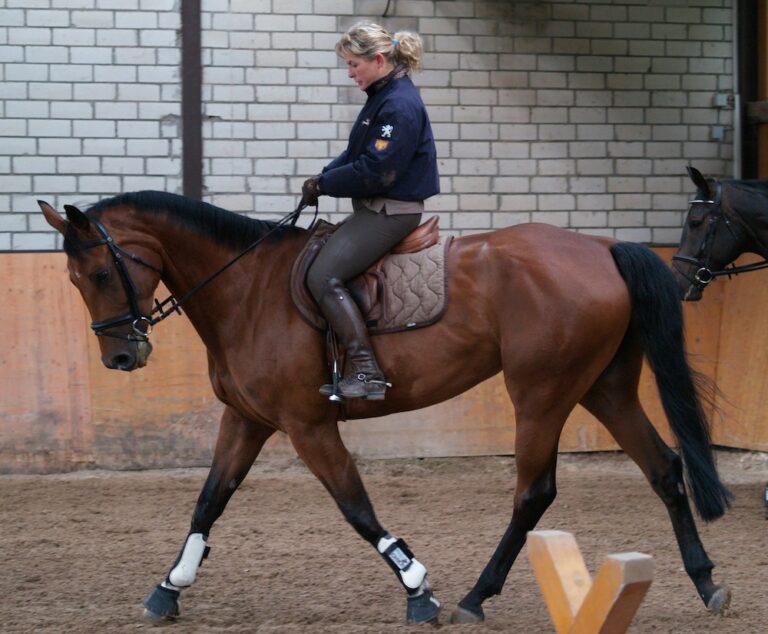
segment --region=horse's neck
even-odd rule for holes
[[[747,231],[754,244],[754,251],[764,258],[768,258],[768,189],[761,189],[750,195],[745,192],[739,192],[737,212],[739,219]]]
[[[268,240],[252,249],[228,268],[209,280],[210,276],[220,271],[245,251],[246,247],[235,249],[223,246],[210,238],[199,235],[192,231],[172,227],[162,233],[161,240],[164,250],[164,270],[162,281],[178,302],[191,293],[189,300],[183,305],[183,309],[207,346],[219,337],[220,330],[226,327],[229,316],[240,310],[252,310],[250,306],[245,305],[245,299],[261,289],[267,290],[271,284],[288,284],[291,265],[300,248],[300,240],[288,239],[276,243]]]

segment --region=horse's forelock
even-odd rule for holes
[[[82,255],[84,248],[83,244],[89,242],[94,239],[98,239],[98,235],[94,234],[92,237],[84,239],[81,231],[76,228],[71,222],[67,222],[63,242],[63,249],[66,254],[71,257],[78,258]],[[100,220],[102,214],[103,208],[97,207],[98,203],[95,205],[91,205],[84,213],[89,220]]]
[[[63,249],[67,256],[75,258],[79,258],[83,251],[82,243],[77,235],[77,231],[69,224],[68,224],[64,234]]]

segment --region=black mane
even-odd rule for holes
[[[768,180],[764,179],[749,179],[745,180],[734,180],[726,181],[731,185],[739,189],[747,189],[751,194],[763,197],[768,197]]]
[[[88,214],[98,217],[109,208],[121,205],[130,206],[139,212],[148,214],[163,213],[169,218],[183,226],[234,249],[243,249],[262,237],[275,228],[277,222],[257,220],[220,208],[205,202],[166,192],[145,190],[141,191],[124,193],[98,202],[89,207]],[[283,226],[270,235],[270,240],[278,240],[286,234],[300,231],[292,227]]]

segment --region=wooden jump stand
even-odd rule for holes
[[[651,583],[653,575],[653,560],[651,556],[634,552],[608,555],[593,581],[590,576],[573,534],[561,531],[534,531],[527,534],[528,554],[556,630],[557,634],[623,634],[627,630]]]

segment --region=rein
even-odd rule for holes
[[[729,276],[768,268],[768,258],[762,261],[739,266],[732,265],[719,269],[712,270],[709,264],[709,255],[706,251],[710,240],[714,238],[719,220],[724,218],[725,226],[733,233],[731,223],[722,209],[722,183],[718,181],[715,196],[713,200],[698,199],[690,200],[688,205],[701,204],[714,205],[708,228],[701,245],[694,256],[674,255],[671,260],[681,262],[698,267],[692,277],[678,270],[688,280],[699,289],[703,289],[716,278],[725,275]],[[749,228],[745,227],[750,234]]]
[[[91,220],[101,235],[103,239],[81,244],[83,249],[106,245],[109,249],[118,272],[128,300],[130,312],[110,319],[92,323],[91,327],[96,335],[141,342],[148,342],[153,326],[174,313],[182,314],[180,308],[196,294],[281,227],[288,224],[294,227],[302,211],[308,206],[302,198],[296,209],[282,218],[267,232],[224,265],[199,283],[178,300],[171,294],[161,302],[155,299],[155,305],[149,315],[143,314],[139,308],[136,287],[125,265],[124,256],[160,274],[162,270],[139,256],[126,250],[116,243],[102,224],[95,220]],[[109,333],[105,331],[128,323],[131,324],[133,332],[124,334]],[[319,208],[315,206],[315,219]]]
[[[729,276],[768,268],[768,260],[765,260],[740,266],[727,266],[722,269],[713,270],[701,265],[701,261],[693,257],[676,255],[671,259],[686,263],[700,266],[694,275],[692,280],[702,288],[707,285],[716,278],[726,275]]]

